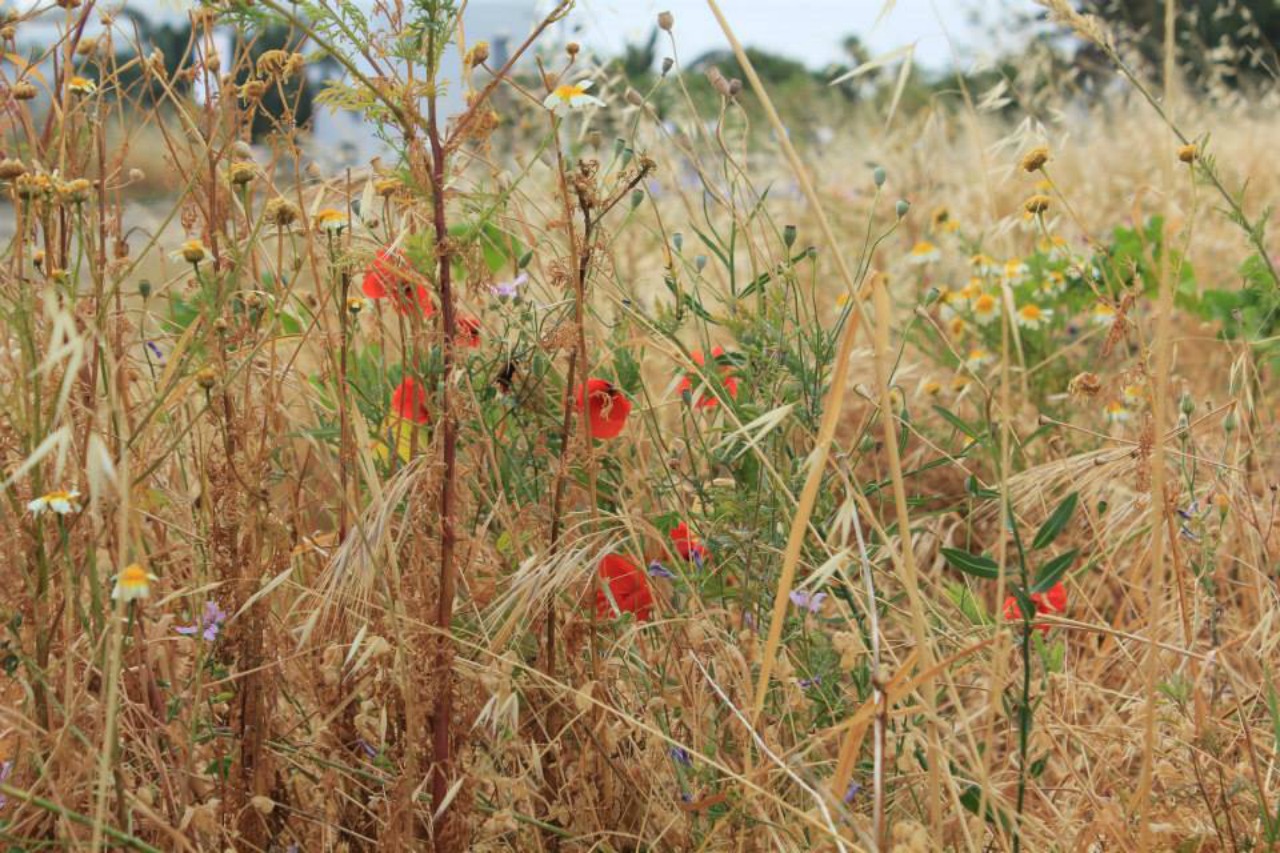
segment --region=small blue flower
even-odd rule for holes
[[[668,751],[671,758],[679,764],[685,767],[692,767],[692,759],[690,753],[682,747],[676,746],[671,746]]]
[[[851,782],[843,797],[843,803],[847,805],[851,804],[856,796],[862,788],[860,784],[856,782]]]

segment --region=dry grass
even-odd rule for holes
[[[398,156],[351,174],[306,169],[289,126],[247,148],[254,97],[196,103],[173,88],[184,76],[214,74],[191,50],[156,107],[113,89],[118,62],[77,48],[76,10],[59,50],[98,85],[86,94],[59,75],[49,134],[24,100],[5,143],[27,174],[5,183],[18,234],[0,257],[4,565],[0,836],[17,849],[456,850],[1262,850],[1280,845],[1280,694],[1276,687],[1280,513],[1274,347],[1224,338],[1204,295],[1238,293],[1253,237],[1220,211],[1247,180],[1246,219],[1280,189],[1274,118],[1180,94],[1174,123],[1202,146],[1192,164],[1178,161],[1179,140],[1132,84],[1096,102],[1015,103],[997,114],[944,94],[884,125],[850,121],[829,144],[779,151],[757,80],[699,121],[679,68],[657,84],[676,98],[674,131],[624,85],[574,55],[524,55],[518,75],[476,59],[465,116],[431,122],[429,43],[406,69],[352,73],[330,96],[361,107],[401,146]],[[269,0],[249,11],[195,14],[197,46],[211,26],[265,14],[290,25],[290,52],[217,71],[282,85],[301,50],[386,59],[406,20],[338,18],[322,3],[302,18]],[[1067,552],[1062,608],[1023,618],[1036,566]],[[550,112],[541,104],[557,84],[592,75],[606,106]],[[141,180],[166,194],[161,217],[132,230]],[[599,418],[576,401],[585,376],[612,383]],[[962,573],[944,548],[990,556],[998,578]],[[1043,548],[1030,542],[1071,494],[1077,509]],[[456,40],[447,4],[431,1],[416,13]],[[58,488],[80,492],[68,514],[30,503]],[[618,555],[634,560],[641,579],[622,583],[600,573]],[[120,596],[129,564],[152,574],[144,596]],[[1037,144],[1052,152],[1042,171],[1018,165]],[[1050,198],[1038,217],[1023,208],[1035,192]]]

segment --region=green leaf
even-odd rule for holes
[[[939,405],[934,405],[932,409],[953,427],[970,438],[976,440],[980,438],[981,434],[978,430],[947,409]]]
[[[947,548],[942,548],[941,551],[944,557],[951,566],[964,573],[977,577],[987,579],[997,579],[999,575],[999,566],[995,561],[984,555],[975,555],[963,550]]]
[[[1073,549],[1051,560],[1040,569],[1036,580],[1031,589],[1031,593],[1041,593],[1045,592],[1057,583],[1079,554],[1079,549]]]
[[[1066,526],[1075,510],[1078,500],[1078,493],[1073,492],[1063,500],[1039,529],[1036,534],[1032,544],[1032,550],[1039,550],[1051,544]]]

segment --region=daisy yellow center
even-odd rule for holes
[[[1041,309],[1037,305],[1031,304],[1021,308],[1019,313],[1024,320],[1031,321],[1038,321],[1043,317]]]
[[[981,361],[986,358],[986,354],[984,350],[980,349],[975,349],[970,351],[969,356],[969,361]]]
[[[148,574],[140,565],[135,563],[128,566],[120,573],[119,579],[119,583],[122,587],[136,589],[148,586],[149,580]]]
[[[71,494],[65,490],[57,490],[46,494],[42,497],[46,502],[63,501],[67,501],[71,500]]]
[[[926,240],[916,243],[912,250],[912,255],[926,255],[932,253],[935,249],[934,245]]]
[[[1095,315],[1106,317],[1113,315],[1115,311],[1111,306],[1099,303],[1095,308]]]
[[[343,215],[339,210],[328,208],[318,212],[316,216],[316,220],[319,224],[324,225],[331,224],[343,220]]]
[[[1124,405],[1118,401],[1113,401],[1105,408],[1108,414],[1118,414],[1125,411]]]
[[[558,85],[554,91],[554,95],[559,99],[565,102],[569,101],[573,98],[585,94],[585,90],[582,86],[574,84]]]
[[[975,311],[986,313],[994,310],[996,303],[994,297],[989,294],[981,294],[975,302]]]

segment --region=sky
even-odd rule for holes
[[[720,7],[742,44],[780,53],[802,61],[815,70],[836,61],[848,62],[839,45],[846,35],[857,34],[874,56],[915,44],[915,61],[928,68],[941,68],[951,63],[952,49],[947,33],[964,54],[979,52],[995,44],[992,31],[974,26],[970,12],[978,6],[997,7],[1004,3],[953,0],[813,0],[720,0]],[[727,47],[726,39],[704,0],[579,0],[569,23],[582,28],[580,41],[602,53],[617,53],[627,41],[643,43],[659,12],[666,10],[674,14],[677,45],[683,59],[692,59],[708,50]],[[1015,5],[1030,7],[1029,1]]]
[[[720,6],[743,44],[798,59],[817,71],[836,61],[848,62],[839,45],[846,35],[857,34],[875,57],[914,44],[914,62],[935,71],[953,64],[958,53],[961,67],[1008,44],[998,24],[1011,10],[1028,12],[1035,8],[1032,0],[719,0]],[[680,58],[690,60],[709,50],[727,48],[726,40],[704,0],[577,0],[565,27],[568,36],[600,55],[616,55],[628,41],[643,42],[662,10],[673,12]],[[535,14],[554,5],[553,0],[467,0],[476,17],[487,21],[510,19],[509,35],[518,40],[526,31]],[[100,0],[99,6],[127,6],[157,18],[184,16],[193,3],[177,0]],[[372,0],[355,0],[358,5],[370,8]],[[977,24],[974,12],[991,24]],[[37,0],[19,0],[19,5],[29,5]]]

